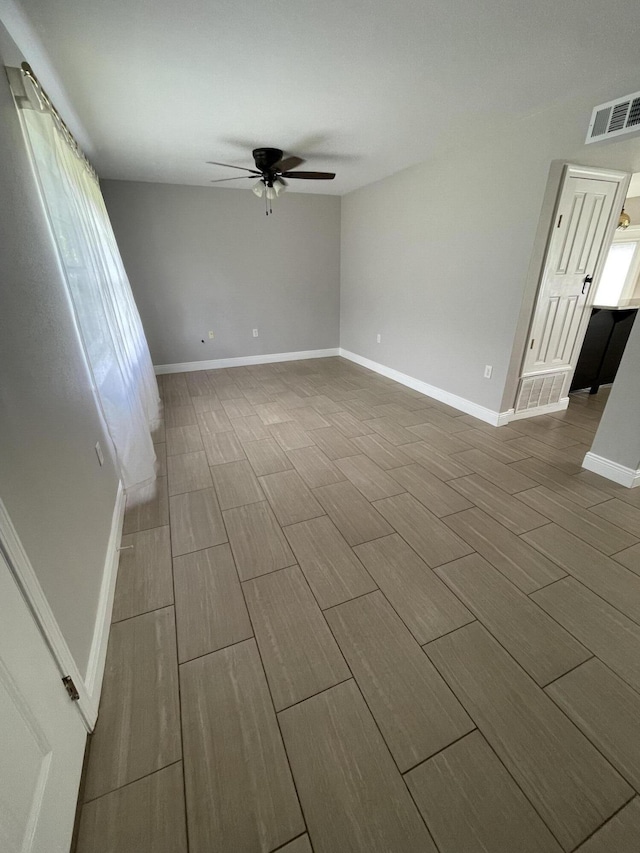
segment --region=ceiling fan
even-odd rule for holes
[[[266,214],[272,213],[271,206],[271,201],[285,191],[288,185],[286,179],[331,180],[335,178],[335,173],[311,171],[292,171],[306,161],[296,156],[290,156],[283,159],[283,151],[275,148],[256,148],[252,152],[256,168],[252,169],[213,161],[206,161],[210,164],[249,172],[250,174],[241,176],[212,180],[213,183],[244,179],[258,179],[252,190],[259,197],[265,196]]]

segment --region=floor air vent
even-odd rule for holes
[[[640,92],[635,93],[594,107],[585,144],[596,142],[606,138],[614,137],[634,132],[640,131]]]
[[[522,412],[560,402],[567,373],[562,373],[522,378],[514,413]]]

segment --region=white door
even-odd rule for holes
[[[0,850],[4,853],[69,853],[76,802],[87,733],[80,715],[65,690],[58,669],[4,558],[0,551]]]
[[[565,370],[575,366],[575,358],[582,343],[581,326],[583,333],[586,310],[593,302],[592,281],[605,239],[619,183],[613,180],[579,177],[568,174],[563,187],[537,301],[523,367],[523,376]]]

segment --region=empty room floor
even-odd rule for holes
[[[155,435],[159,469],[156,484],[128,498],[103,693],[82,787],[77,853],[341,853],[345,851],[439,853],[636,853],[640,847],[640,588],[640,489],[628,490],[581,469],[607,395],[575,394],[567,411],[497,428],[338,358],[160,376],[165,418]]]

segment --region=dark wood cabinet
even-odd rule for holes
[[[596,393],[600,385],[613,382],[638,309],[593,308],[587,331],[580,354],[571,386],[570,391],[589,388],[591,393]]]

